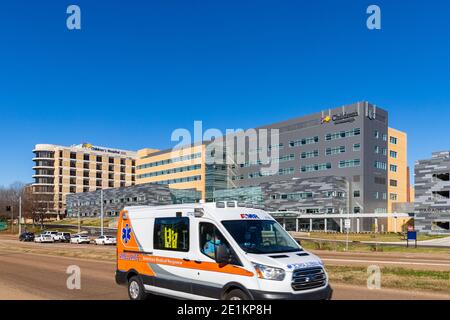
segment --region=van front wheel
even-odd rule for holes
[[[225,300],[250,300],[250,298],[241,290],[237,289],[233,289],[225,295]]]
[[[147,297],[147,293],[146,293],[141,279],[137,276],[132,276],[134,277],[131,277],[128,283],[128,292],[130,300],[145,300]]]

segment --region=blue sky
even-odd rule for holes
[[[94,144],[135,150],[144,147],[166,148],[171,146],[170,135],[175,128],[193,128],[193,120],[202,120],[204,128],[247,128],[303,115],[323,109],[366,100],[390,111],[390,125],[409,133],[409,162],[428,157],[432,151],[450,149],[450,18],[450,1],[360,1],[354,0],[318,1],[210,0],[194,1],[180,0],[122,1],[104,0],[88,1],[76,0],[72,2],[43,0],[37,1],[11,0],[2,2],[0,10],[0,104],[2,129],[0,143],[0,186],[16,181],[31,182],[32,150],[35,143],[50,143],[68,145],[86,141]],[[82,31],[69,31],[66,27],[66,7],[71,4],[79,4],[82,12]],[[380,5],[382,12],[382,31],[371,31],[366,28],[366,8],[371,4]]]

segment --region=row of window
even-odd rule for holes
[[[379,161],[375,161],[374,166],[375,168],[383,170],[387,170],[387,166],[386,162]],[[391,164],[389,167],[389,170],[392,172],[397,172],[399,166]]]
[[[138,179],[142,179],[145,178],[158,176],[163,175],[171,174],[189,171],[201,169],[201,165],[199,164],[195,164],[197,165],[193,165],[181,167],[170,169],[152,172],[138,175]]]
[[[152,182],[152,183],[159,184],[172,184],[190,182],[195,181],[199,181],[201,180],[201,176],[199,175],[194,176],[181,178],[164,180]]]
[[[347,152],[345,146],[341,146],[339,147],[327,148],[325,152],[327,156],[339,154]],[[301,159],[309,159],[317,157],[320,155],[319,150],[313,150],[311,151],[306,151],[301,153],[300,156]],[[277,163],[291,161],[295,160],[295,154],[289,154],[280,157],[276,159],[271,159],[271,163]],[[263,164],[261,160],[256,161],[248,161],[240,165],[240,167],[248,167],[256,165],[261,165]],[[353,151],[360,151],[360,144],[358,143],[353,145]]]
[[[139,196],[121,198],[109,199],[102,200],[105,205],[112,204],[125,204],[138,203],[142,202],[146,200],[146,196],[144,195]],[[102,205],[100,200],[95,200],[97,201],[90,200],[92,201],[83,201],[73,202],[68,205],[71,207],[75,207],[73,208],[84,206],[92,206],[96,205],[98,206]],[[162,201],[167,200],[171,200],[170,196],[158,196],[157,200]]]
[[[137,166],[138,169],[143,169],[158,166],[165,165],[173,163],[187,161],[199,158],[201,158],[202,154],[200,153],[194,153],[196,154],[192,154],[184,156],[167,159],[149,163]]]
[[[330,141],[344,138],[356,136],[360,135],[361,131],[360,128],[356,128],[350,130],[337,132],[333,133],[329,133],[325,135],[325,139],[326,141]]]

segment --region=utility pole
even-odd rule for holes
[[[11,205],[11,233],[13,233],[13,231],[14,223],[13,225],[14,220],[13,213],[14,205]]]
[[[104,214],[103,197],[103,189],[101,189],[101,236],[105,235],[104,234]]]
[[[81,230],[81,225],[80,214],[80,210],[78,207],[78,234],[80,234]]]
[[[21,233],[21,228],[22,212],[22,198],[20,195],[19,200],[19,237]]]
[[[350,221],[350,184],[347,178],[345,178],[347,189],[347,206],[346,204],[347,210],[347,221]],[[349,230],[351,226],[351,221],[350,223],[350,227],[346,228],[347,229],[346,240],[346,250],[348,253],[349,235]]]

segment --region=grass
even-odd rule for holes
[[[445,254],[450,255],[450,248],[428,248],[420,247],[414,248],[412,246],[408,248],[404,246],[379,246],[374,244],[349,243],[348,248],[348,252],[381,252],[418,253],[441,254]],[[305,249],[316,250],[322,250],[342,252],[346,251],[346,243],[335,243],[326,241],[308,240],[301,240],[301,244]]]
[[[379,234],[371,233],[349,233],[349,240],[354,241],[366,241],[389,242],[394,242],[405,241],[404,235],[401,233],[377,233]],[[343,240],[346,240],[347,236],[345,233],[333,233],[317,232],[313,232],[308,234],[311,239]],[[438,235],[418,234],[418,241],[437,239],[445,237],[444,235]]]
[[[381,267],[381,288],[389,288],[405,290],[423,290],[438,293],[450,294],[450,271],[438,271],[416,270],[394,267]],[[326,269],[329,275],[331,283],[341,283],[362,286],[367,286],[368,273],[366,267],[350,266],[327,266]]]
[[[100,227],[101,225],[101,219],[99,218],[82,218],[81,221],[81,225],[83,226],[87,226]],[[54,224],[59,225],[78,225],[78,219],[76,218],[68,218],[58,221],[54,221],[47,223],[46,224],[46,225],[50,225]],[[114,218],[104,218],[104,226],[107,227],[117,219]]]

